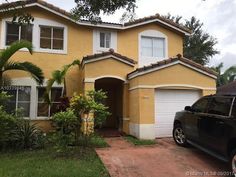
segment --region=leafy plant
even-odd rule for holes
[[[42,84],[44,80],[44,76],[42,70],[37,66],[32,63],[28,62],[22,62],[14,61],[10,61],[10,58],[19,50],[23,48],[27,48],[31,55],[33,52],[33,47],[31,43],[26,41],[19,41],[14,43],[13,44],[0,52],[0,86],[3,86],[4,82],[4,74],[6,71],[15,70],[19,70],[24,71],[30,74],[35,81],[39,84]]]
[[[17,121],[18,121],[14,115],[10,114],[9,114],[5,111],[4,110],[2,106],[0,106],[0,149],[4,149],[14,144],[14,140],[15,140],[14,136],[14,132],[17,128]]]
[[[236,67],[235,65],[228,68],[223,72],[225,73],[222,73],[223,63],[220,63],[220,64],[216,66],[211,68],[212,69],[218,73],[217,82],[217,86],[220,86],[225,85],[236,80]]]
[[[5,109],[7,105],[8,100],[12,97],[6,93],[8,92],[0,92],[0,106],[2,106],[2,109]]]
[[[72,110],[68,110],[64,112],[59,112],[53,115],[52,119],[53,123],[53,125],[56,129],[56,131],[53,135],[52,137],[52,141],[56,144],[54,146],[60,153],[61,151],[63,152],[67,150],[68,145],[74,145],[77,143],[78,139],[79,126],[78,123],[78,118],[77,118]]]
[[[31,149],[40,148],[44,146],[45,138],[43,135],[42,131],[38,128],[36,124],[32,124],[31,125],[30,120],[23,119],[25,120],[23,120],[19,122],[18,123],[17,129],[14,132],[14,138],[16,142],[17,148],[24,149]]]
[[[72,63],[64,66],[63,67],[61,70],[56,70],[52,72],[52,76],[47,82],[47,84],[45,96],[45,101],[49,104],[51,104],[51,100],[50,99],[49,94],[54,83],[56,82],[58,84],[62,84],[62,83],[64,84],[64,88],[63,97],[65,97],[66,93],[66,89],[67,89],[66,85],[66,81],[65,78],[68,71],[72,66],[77,66],[75,65],[79,66],[80,65],[80,61],[78,60],[74,60]]]

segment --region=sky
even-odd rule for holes
[[[169,13],[174,16],[179,15],[183,17],[183,19],[190,19],[192,15],[204,23],[204,30],[217,39],[218,43],[216,47],[220,52],[220,54],[213,57],[210,61],[209,66],[214,66],[222,62],[224,63],[224,70],[229,67],[236,64],[236,5],[236,0],[177,0],[137,0],[137,4],[138,8],[136,9],[137,17],[140,18],[158,13],[162,15]],[[45,0],[63,9],[68,11],[75,6],[74,0]],[[118,10],[114,15],[108,16],[102,16],[103,21],[114,22],[119,22],[120,18],[124,11],[125,10]],[[4,2],[4,0],[0,0],[0,2]]]

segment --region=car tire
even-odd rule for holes
[[[231,154],[229,164],[230,170],[231,168],[232,175],[230,176],[236,176],[236,149],[234,149]]]
[[[187,142],[186,137],[184,133],[184,131],[181,125],[179,124],[178,124],[174,126],[173,133],[173,137],[176,144],[183,147],[187,147],[188,143]]]

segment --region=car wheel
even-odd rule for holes
[[[231,164],[229,164],[231,168],[232,172],[233,175],[231,175],[236,177],[236,149],[231,153],[231,157],[229,163]]]
[[[173,130],[173,135],[174,141],[175,141],[177,145],[186,147],[187,145],[186,137],[184,132],[180,124],[179,124],[175,126]]]

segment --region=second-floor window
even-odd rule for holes
[[[109,32],[100,32],[100,47],[103,48],[111,48],[111,33]]]
[[[63,50],[64,48],[64,28],[52,27],[44,26],[40,26],[40,48],[45,49],[59,50]]]
[[[13,23],[7,22],[6,25],[6,45],[10,45],[14,42],[21,40],[26,40],[30,42],[32,42],[33,25],[29,24],[25,25],[20,25]]]
[[[142,36],[141,39],[141,56],[146,57],[164,58],[165,56],[165,40],[164,38],[150,37],[146,37]]]

